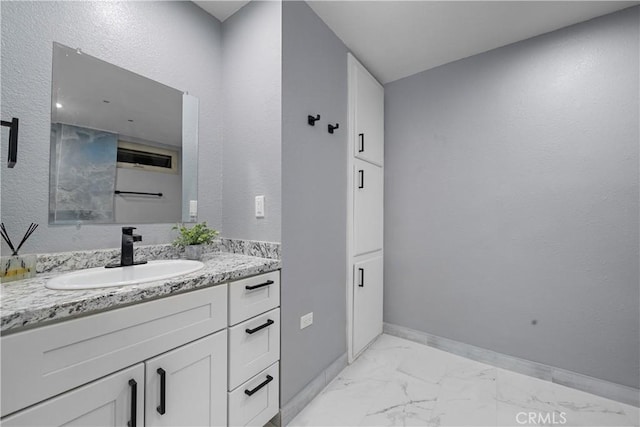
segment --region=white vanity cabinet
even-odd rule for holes
[[[216,286],[141,303],[2,336],[1,341],[1,366],[2,378],[1,408],[3,416],[90,382],[226,328],[227,324],[227,284]]]
[[[229,363],[228,404],[229,426],[264,426],[279,410],[279,371],[280,345],[280,272],[273,272],[230,283],[229,296]]]
[[[1,422],[3,426],[36,426],[89,425],[130,427],[194,425],[227,426],[232,418],[239,420],[237,411],[232,411],[228,401],[235,391],[250,387],[241,400],[243,425],[264,424],[277,414],[279,407],[278,367],[279,351],[279,271],[158,299],[2,336],[1,341],[2,359]],[[230,349],[229,306],[237,308],[244,304],[244,315],[236,325],[249,338],[233,341],[234,348]],[[232,390],[228,385],[231,369],[236,369],[240,384]],[[245,291],[232,298],[228,297],[228,289],[241,287]],[[272,377],[265,386],[258,379]]]
[[[141,363],[61,395],[2,419],[2,426],[22,426],[26,427],[39,426],[126,426],[135,427],[144,425],[144,365]]]
[[[145,426],[223,426],[227,424],[226,389],[220,386],[226,384],[227,367],[226,348],[227,332],[225,330],[180,347],[145,362]]]
[[[226,347],[227,331],[223,330],[101,379],[12,415],[2,420],[2,426],[121,426],[125,427],[148,426],[175,426],[182,425],[205,426],[225,426],[227,422],[226,393],[227,357]]]

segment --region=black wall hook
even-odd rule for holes
[[[17,160],[18,133],[19,123],[19,118],[12,118],[12,121],[10,122],[2,120],[1,123],[2,126],[10,128],[9,140],[8,155],[8,167],[12,169],[15,165]]]
[[[330,124],[328,124],[328,132],[331,134],[333,134],[335,130],[339,128],[339,123],[335,123],[337,124],[335,126]]]
[[[310,115],[308,115],[308,124],[312,126],[315,126],[315,122],[319,120],[320,120],[320,114],[317,114],[316,117],[314,117]]]

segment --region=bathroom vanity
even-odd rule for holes
[[[7,426],[22,425],[105,425],[121,426],[204,425],[263,425],[279,412],[280,261],[228,253],[215,253],[201,271],[177,278],[136,285],[80,291],[59,291],[46,289],[43,282],[59,273],[38,276],[34,279],[2,285],[2,424]]]

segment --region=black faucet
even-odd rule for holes
[[[129,266],[143,264],[147,263],[147,261],[142,261],[134,262],[134,250],[133,246],[134,242],[142,241],[142,236],[133,234],[133,230],[137,229],[134,227],[122,227],[121,255],[121,259],[120,263],[114,263],[104,267],[109,268],[124,267]]]

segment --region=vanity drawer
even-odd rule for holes
[[[249,380],[233,391],[228,393],[228,418],[230,426],[257,426],[262,427],[274,416],[278,413],[279,407],[279,365],[277,362]]]
[[[227,319],[227,284],[159,299],[9,335],[1,337],[2,353],[1,361],[2,381],[1,400],[2,416],[89,382],[204,336],[225,328]],[[20,383],[28,386],[16,387]]]
[[[280,352],[280,309],[277,308],[233,327],[229,328],[229,358],[229,379],[228,384],[229,390],[233,390],[245,381],[258,373],[278,360]]]
[[[279,271],[268,273],[232,282],[229,286],[229,325],[234,325],[252,317],[279,306],[280,302],[280,275]]]

